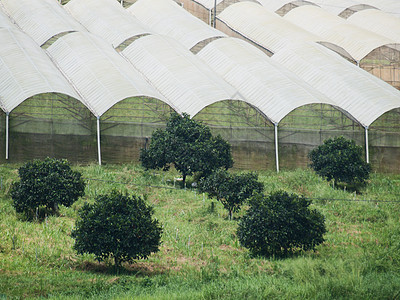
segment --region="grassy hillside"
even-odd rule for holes
[[[137,165],[74,167],[81,171],[88,180],[86,196],[69,208],[61,208],[61,217],[50,217],[42,222],[26,223],[17,218],[9,197],[10,184],[17,179],[17,166],[0,166],[0,299],[44,297],[63,299],[133,299],[342,299],[397,299],[400,295],[400,202],[400,175],[392,176],[373,174],[368,186],[360,195],[335,189],[309,170],[276,173],[268,171],[260,173],[260,179],[264,182],[267,193],[281,189],[313,198],[313,206],[325,214],[327,227],[326,242],[318,247],[316,252],[304,254],[284,260],[253,257],[239,245],[236,235],[237,220],[229,221],[226,212],[218,202],[212,211],[211,201],[194,190],[174,188],[174,178],[179,176],[173,172],[146,172]],[[123,270],[116,270],[107,263],[98,263],[91,255],[79,256],[72,250],[73,240],[70,236],[78,210],[85,201],[92,201],[96,194],[107,192],[113,189],[143,195],[155,208],[156,216],[163,225],[164,232],[160,252],[153,255],[147,260],[125,265]]]

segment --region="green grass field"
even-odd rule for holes
[[[219,202],[211,209],[211,201],[194,190],[174,188],[174,178],[180,176],[173,171],[164,172],[146,172],[137,165],[76,166],[87,180],[86,196],[69,208],[61,207],[61,217],[50,217],[41,222],[24,222],[18,218],[11,204],[9,193],[11,183],[17,179],[17,165],[2,165],[0,169],[0,299],[29,298],[41,297],[63,299],[278,299],[400,299],[400,202],[400,175],[373,174],[367,187],[359,194],[336,189],[309,170],[284,171],[278,174],[271,171],[259,172],[260,180],[265,183],[266,193],[282,189],[315,199],[312,206],[324,214],[328,231],[325,243],[317,247],[317,251],[306,253],[286,259],[268,259],[260,257],[252,257],[246,249],[241,247],[236,237],[237,220],[246,208],[230,222],[225,211]],[[161,250],[146,260],[123,265],[123,269],[117,270],[109,263],[98,263],[91,255],[79,256],[72,250],[73,240],[70,236],[78,210],[85,201],[93,201],[95,195],[108,192],[114,189],[142,195],[154,206],[156,217],[164,225]]]

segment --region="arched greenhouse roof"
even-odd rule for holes
[[[130,14],[115,0],[88,0],[84,1],[80,0],[73,0],[64,6],[68,12],[91,32],[100,36],[115,47],[116,47],[126,40],[132,37],[144,34],[150,34],[151,30],[145,26],[138,20]]]
[[[1,2],[0,5],[0,28],[16,28],[9,18],[4,12],[1,6]]]
[[[218,19],[225,23],[229,27],[252,41],[273,52],[279,51],[279,49],[283,48],[289,44],[307,41],[317,41],[319,40],[318,36],[308,32],[293,24],[285,20],[276,14],[255,3],[249,2],[240,2],[230,6],[218,15]]]
[[[355,61],[359,61],[375,49],[385,45],[395,44],[396,41],[351,24],[345,20],[326,11],[316,6],[303,6],[292,10],[286,14],[283,18],[304,29],[320,37],[321,42],[328,42],[341,47],[348,52]]]
[[[214,7],[215,2],[216,2],[216,6],[217,5],[224,1],[225,0],[195,0],[193,1],[203,6],[209,10],[213,9]]]
[[[197,57],[185,48],[177,41],[165,36],[155,35],[148,35],[135,41],[121,52],[157,89],[163,95],[168,99],[172,99],[173,103],[181,112],[185,112],[192,116],[196,115],[200,111],[205,107],[216,102],[224,100],[233,99],[242,100],[236,90],[208,67],[204,63],[201,59]]]
[[[216,37],[225,37],[226,35],[219,31],[209,26],[199,19],[195,18],[183,8],[173,1],[165,0],[139,0],[127,9],[127,10],[157,33],[171,37],[183,44],[188,49],[190,49],[198,43],[204,40]]]
[[[295,3],[300,2],[304,4],[317,5],[313,2],[315,1],[297,0],[257,0],[261,5],[270,11],[275,12],[286,5],[291,3]]]
[[[173,107],[170,103],[147,82],[144,77],[120,56],[109,44],[97,37],[89,33],[80,32],[76,32],[61,37],[47,49],[52,58],[77,89],[91,111],[98,117],[102,115],[116,103],[129,97],[144,96],[160,99]]]
[[[39,45],[43,45],[47,40],[60,33],[74,31],[79,31],[86,30],[80,24],[68,15],[68,14],[57,1],[53,0],[2,0],[2,3],[6,11],[15,21],[21,29],[34,39]]]
[[[346,20],[349,22],[349,23],[386,37],[400,43],[400,18],[396,17],[392,15],[379,10],[371,9],[356,12]]]
[[[1,68],[0,69],[0,100],[2,109],[7,113],[11,112],[15,108],[25,100],[37,94],[53,92],[66,94],[79,100],[81,99],[59,70],[55,66],[50,59],[40,47],[28,36],[17,29],[3,28],[0,31],[0,38],[1,42],[0,53]]]
[[[212,69],[229,83],[236,88],[246,101],[258,109],[273,123],[277,124],[289,113],[296,108],[302,106],[313,103],[323,103],[338,106],[336,103],[315,89],[278,63],[265,55],[265,53],[242,40],[233,38],[226,38],[214,41],[201,50],[198,54]]]
[[[396,0],[358,0],[359,2],[373,6],[385,12],[390,13],[397,17],[400,17],[400,1]]]
[[[315,1],[321,8],[335,15],[339,15],[346,10],[352,8],[364,6],[364,8],[371,8],[371,6],[365,3],[361,0],[357,1],[353,0],[324,0],[322,1]]]
[[[388,84],[354,65],[320,45],[313,43],[304,44],[286,48],[274,54],[271,58],[281,64],[308,83],[316,89],[336,102],[340,108],[349,113],[364,126],[368,126],[375,120],[387,111],[400,107],[400,92]]]

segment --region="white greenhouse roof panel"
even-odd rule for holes
[[[193,0],[193,1],[198,3],[203,6],[209,10],[214,9],[214,6],[216,2],[216,6],[217,5],[224,1],[225,0]]]
[[[0,39],[2,43],[0,50],[0,100],[2,108],[5,112],[10,112],[25,100],[37,94],[48,93],[52,92],[65,94],[75,98],[81,100],[76,92],[42,49],[28,36],[17,29],[4,28],[0,30]]]
[[[294,0],[255,0],[263,6],[270,11],[275,12],[283,7],[288,4],[292,3],[296,3],[301,2],[305,4],[316,5],[314,0],[309,1],[303,0],[298,1]]]
[[[119,46],[124,41],[132,37],[144,34],[149,34],[152,32],[136,18],[126,11],[116,0],[72,0],[65,5],[65,9],[89,31],[100,36],[115,47]]]
[[[373,6],[383,11],[391,14],[397,17],[400,17],[400,1],[396,0],[358,0],[359,2]]]
[[[141,96],[145,96],[159,99],[169,104],[145,79],[141,74],[137,71],[107,43],[96,36],[89,33],[82,33],[76,32],[64,36],[59,39],[47,49],[53,59],[76,88],[87,103],[92,112],[98,117],[102,115],[109,109],[118,102],[130,97]]]
[[[271,58],[281,64],[312,86],[319,91],[335,101],[341,109],[348,112],[360,123],[364,126],[369,126],[384,113],[395,108],[400,108],[400,91],[369,73],[361,69],[320,45],[313,43],[309,43],[282,50],[273,55]]]
[[[339,15],[340,14],[347,9],[351,8],[352,7],[357,6],[363,3],[362,0],[356,0],[358,1],[352,0],[324,0],[322,1],[314,0],[318,5],[326,11],[327,11],[335,15]]]
[[[60,33],[74,31],[80,31],[85,30],[82,26],[67,13],[57,1],[53,0],[1,0],[7,12],[15,21],[20,28],[35,40],[39,45],[43,45],[48,40],[52,37]]]
[[[13,24],[9,18],[2,9],[0,5],[0,28],[16,28],[14,24]]]
[[[355,61],[359,61],[375,49],[385,45],[395,44],[396,42],[388,38],[351,24],[345,20],[326,11],[316,6],[303,6],[292,10],[286,14],[283,18],[288,21],[316,35],[320,36],[320,41],[331,43],[340,47],[347,51]]]
[[[166,36],[154,35],[150,35],[141,38],[135,41],[121,52],[122,53],[166,98],[171,100],[180,111],[188,113],[192,117],[209,105],[222,100],[235,99],[242,100],[236,89],[235,89],[209,68],[201,59],[197,57],[175,40]]]
[[[290,44],[307,41],[320,41],[319,37],[306,31],[299,27],[285,20],[276,14],[255,3],[249,2],[240,2],[230,6],[218,15],[218,19],[225,23],[229,27],[255,43],[258,44],[272,52],[276,52]]]
[[[335,102],[315,89],[278,63],[267,56],[262,51],[242,40],[233,38],[227,38],[214,41],[209,44],[197,54],[201,58],[217,73],[238,90],[245,100],[247,102],[257,108],[273,123],[277,124],[293,110],[301,106],[313,103],[323,103],[338,106]]]
[[[349,22],[349,23],[365,29],[385,37],[393,40],[397,43],[400,43],[400,18],[394,16],[385,12],[379,10],[371,9],[356,12],[346,20]]]
[[[204,40],[216,37],[226,37],[226,35],[219,31],[209,26],[199,19],[195,17],[175,2],[171,0],[139,0],[127,9],[131,13],[152,30],[160,34],[174,38],[184,45],[188,49],[190,49],[198,43]]]

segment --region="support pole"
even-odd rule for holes
[[[368,126],[366,126],[365,129],[365,139],[366,155],[366,162],[369,163],[369,147],[368,132]]]
[[[278,174],[279,172],[279,161],[278,144],[278,123],[276,123],[274,124],[275,134],[275,148],[276,164],[276,170]]]
[[[9,112],[7,112],[6,115],[6,150],[5,148],[6,152],[6,160],[8,160],[9,156]]]
[[[217,4],[216,6],[216,0],[214,0],[214,8],[213,23],[213,27],[216,28],[216,12],[217,14],[216,8]]]
[[[100,137],[100,118],[98,115],[97,120],[97,138],[98,154],[98,159],[99,165],[103,164],[101,162],[101,154]]]
[[[213,25],[211,24],[212,22],[211,23],[212,15],[212,9],[210,9],[209,12],[209,26]]]

